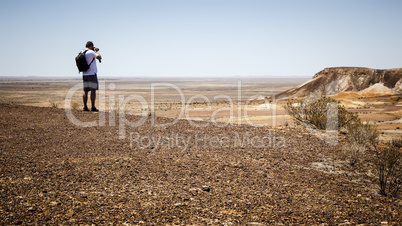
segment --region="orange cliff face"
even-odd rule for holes
[[[387,95],[398,94],[402,94],[402,68],[390,69],[376,69],[357,67],[334,67],[330,68],[327,68],[315,74],[311,80],[303,84],[276,95],[276,98],[301,97],[309,96],[313,94],[318,95],[335,95],[341,92],[359,92],[374,86],[372,89],[376,90],[381,87],[380,92],[376,92],[380,94],[382,90],[387,90]]]

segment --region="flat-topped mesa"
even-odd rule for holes
[[[329,68],[325,68],[319,72],[314,75],[313,78],[319,77],[324,75],[333,74],[348,74],[353,73],[364,74],[373,73],[376,69],[369,68],[363,67],[327,67]]]
[[[277,94],[275,98],[298,97],[305,97],[313,94],[318,95],[337,95],[339,92],[350,91],[358,92],[368,88],[376,84],[381,84],[391,90],[396,94],[402,94],[402,68],[388,69],[375,69],[360,67],[332,67],[330,68],[326,68],[314,75],[312,79],[302,84],[284,92]]]

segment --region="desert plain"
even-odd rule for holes
[[[309,80],[309,77],[287,77],[283,78],[267,77],[239,77],[237,78],[142,78],[100,79],[100,88],[97,95],[97,105],[103,111],[119,111],[119,98],[125,103],[124,110],[127,114],[148,114],[152,112],[157,116],[196,121],[205,121],[217,124],[252,124],[256,126],[274,126],[294,125],[293,121],[283,107],[289,99],[270,99],[276,94],[292,88]],[[0,103],[47,107],[83,109],[82,100],[81,79],[72,79],[24,77],[19,79],[11,78],[0,78]],[[343,92],[330,97],[341,102],[349,111],[357,113],[363,121],[375,125],[380,132],[382,140],[402,139],[402,94],[360,96],[353,92]],[[131,98],[132,94],[139,97]],[[68,92],[74,92],[70,97]],[[65,105],[68,98],[70,103]]]
[[[281,225],[286,224],[330,225],[337,224],[398,225],[402,220],[401,214],[402,202],[399,198],[385,197],[378,194],[377,180],[370,161],[370,153],[361,156],[356,165],[348,164],[348,138],[340,133],[335,145],[313,135],[301,126],[295,125],[282,107],[287,101],[266,98],[304,82],[309,78],[172,78],[102,79],[97,103],[100,113],[82,112],[81,79],[37,78],[0,78],[0,141],[1,145],[0,162],[0,223],[5,224],[84,224],[171,225],[183,224],[206,225]],[[362,119],[378,126],[382,140],[401,139],[402,95],[363,97],[343,94],[334,97]]]

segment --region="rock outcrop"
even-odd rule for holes
[[[390,69],[376,69],[356,67],[333,67],[331,68],[326,68],[314,75],[312,79],[302,84],[284,92],[280,93],[275,96],[278,99],[292,97],[303,97],[311,95],[335,95],[341,92],[349,91],[358,92],[369,88],[374,85],[379,84],[390,89],[393,92],[397,94],[402,94],[402,68]]]

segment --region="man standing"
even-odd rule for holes
[[[84,93],[83,95],[84,111],[89,111],[89,109],[87,105],[89,90],[91,93],[91,105],[92,103],[91,111],[97,112],[99,111],[95,106],[96,94],[96,90],[98,90],[97,68],[96,62],[95,59],[98,59],[100,62],[102,58],[101,56],[97,51],[97,47],[96,50],[92,41],[88,41],[86,44],[85,54],[85,58],[89,66],[88,70],[83,72],[83,85]]]

